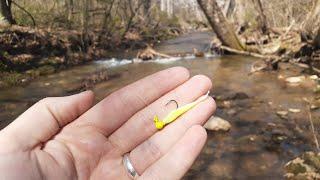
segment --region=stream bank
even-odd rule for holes
[[[180,31],[173,33],[160,29],[151,37],[144,32],[138,32],[133,30],[127,33],[123,39],[117,37],[113,37],[101,34],[101,32],[89,32],[86,40],[84,42],[81,31],[58,29],[53,30],[41,28],[33,28],[17,26],[13,26],[0,30],[0,89],[7,87],[20,85],[24,86],[40,76],[52,74],[65,69],[78,65],[85,64],[89,62],[105,58],[110,58],[114,56],[121,58],[132,57],[134,52],[139,49],[145,48],[147,44],[152,44],[157,43],[163,40],[172,38],[178,35]]]

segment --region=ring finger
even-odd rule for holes
[[[213,113],[216,107],[214,100],[210,98],[193,109],[188,112],[178,120],[173,123],[161,131],[158,132],[152,136],[147,140],[143,143],[132,150],[129,156],[132,162],[134,167],[138,174],[142,174],[145,170],[159,159],[171,149],[183,136],[187,131],[190,127],[197,125],[203,125]]]
[[[153,122],[153,116],[158,114],[161,118],[166,115],[170,112],[170,107],[166,108],[165,105],[167,102],[173,99],[178,101],[180,105],[192,102],[193,101],[202,95],[204,95],[211,88],[212,84],[210,79],[205,76],[199,75],[195,76],[188,81],[183,84],[151,104],[147,107],[136,114],[132,117],[121,127],[110,136],[109,137],[109,141],[119,149],[123,154],[130,151],[143,142],[155,133],[157,132]],[[174,107],[171,107],[171,111]]]

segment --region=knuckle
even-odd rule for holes
[[[190,75],[190,71],[186,68],[181,66],[178,66],[174,67],[170,69],[168,69],[168,73],[169,75],[173,75],[177,74],[187,77],[191,76]]]
[[[203,84],[208,85],[211,89],[212,83],[212,82],[210,78],[204,75],[200,75],[202,74],[198,75],[195,75],[193,78],[194,80],[202,82],[200,83]]]
[[[150,153],[150,157],[154,158],[153,159],[153,163],[154,162],[164,155],[164,154],[159,145],[155,143],[151,140],[150,139],[146,141],[146,152]]]
[[[209,97],[208,100],[210,108],[211,109],[214,111],[216,110],[216,101],[211,97]]]

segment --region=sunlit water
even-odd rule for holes
[[[278,179],[283,177],[283,166],[286,162],[304,151],[314,149],[307,119],[306,108],[303,98],[309,98],[313,96],[312,89],[307,86],[292,87],[277,78],[279,74],[274,72],[263,72],[248,76],[252,65],[257,59],[240,56],[227,56],[223,57],[209,56],[202,58],[196,58],[188,54],[195,48],[202,50],[207,48],[210,40],[210,33],[197,33],[163,43],[158,49],[166,53],[187,55],[182,58],[161,59],[149,62],[133,63],[131,59],[125,60],[103,60],[77,67],[41,78],[24,87],[15,87],[0,91],[0,128],[4,127],[27,108],[40,99],[49,96],[61,96],[70,94],[72,88],[82,83],[83,78],[97,71],[107,70],[109,74],[116,76],[108,81],[97,84],[93,89],[96,95],[96,102],[116,90],[149,74],[174,66],[183,66],[189,69],[193,75],[200,74],[206,75],[212,79],[214,86],[211,93],[217,96],[226,96],[236,93],[246,93],[249,98],[231,100],[231,106],[227,108],[218,107],[217,115],[230,121],[232,125],[231,131],[227,133],[217,133],[209,132],[208,142],[200,157],[186,176],[185,179],[207,179],[211,178],[222,179]],[[275,113],[280,110],[285,110],[289,108],[296,108],[301,109],[302,113],[290,114],[288,119],[282,119]]]

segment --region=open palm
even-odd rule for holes
[[[97,105],[93,106],[93,93],[89,91],[77,95],[66,97],[47,98],[37,103],[19,117],[11,124],[0,132],[0,179],[111,179],[130,179],[122,163],[123,155],[129,152],[129,157],[135,169],[142,179],[179,179],[186,173],[200,152],[206,141],[206,133],[202,126],[215,110],[215,103],[211,97],[160,131],[156,131],[152,119],[155,114],[162,117],[175,108],[175,106],[164,106],[167,102],[173,99],[181,105],[191,102],[207,92],[211,87],[211,82],[207,77],[199,75],[189,79],[189,73],[185,68],[177,67],[156,73],[126,87],[108,96]]]

